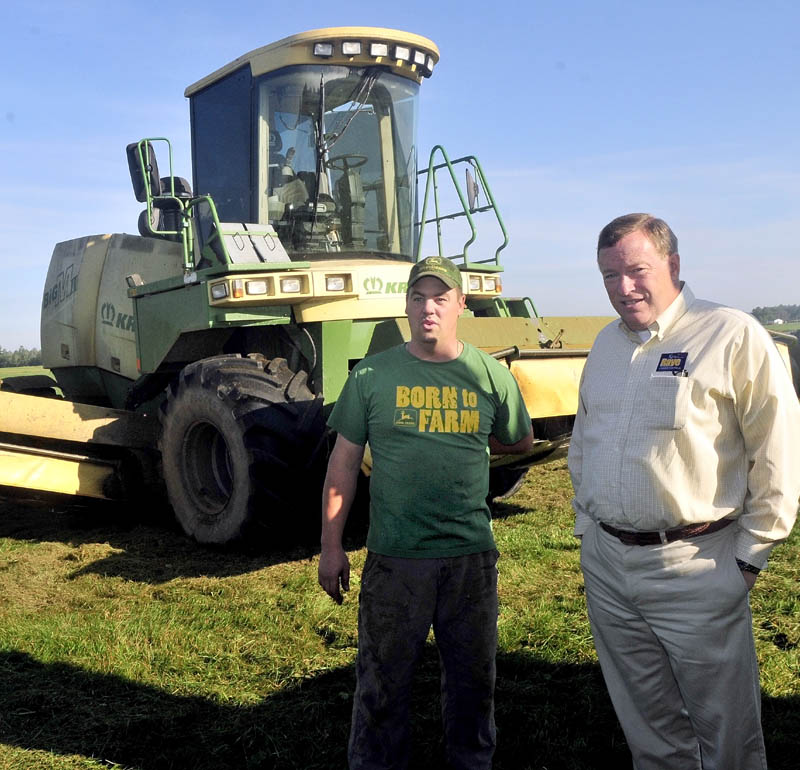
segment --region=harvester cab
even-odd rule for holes
[[[327,442],[324,420],[354,364],[369,354],[410,339],[404,311],[406,283],[411,263],[434,252],[452,258],[461,268],[467,309],[459,322],[459,336],[507,363],[520,385],[534,423],[535,447],[528,457],[494,457],[491,463],[491,497],[509,492],[531,465],[564,452],[577,405],[577,386],[587,350],[603,319],[541,319],[529,299],[503,296],[499,255],[509,240],[483,171],[474,155],[451,161],[442,147],[435,147],[425,168],[418,170],[416,138],[419,88],[440,60],[436,46],[425,37],[386,29],[351,27],[309,31],[252,51],[187,88],[191,115],[192,183],[174,173],[171,146],[165,138],[148,138],[128,145],[127,155],[135,197],[143,205],[136,236],[120,234],[88,236],[57,244],[49,268],[42,309],[42,353],[66,400],[80,405],[82,431],[62,431],[49,450],[76,455],[75,493],[102,496],[131,485],[96,482],[89,493],[85,467],[110,428],[85,433],[91,406],[98,424],[116,424],[114,458],[126,449],[124,436],[137,428],[136,456],[147,450],[146,436],[157,436],[157,468],[183,530],[201,542],[225,543],[271,533],[277,523],[293,515],[316,521],[320,478]],[[498,247],[483,251],[476,246],[476,220],[483,215],[493,216],[500,232]],[[452,253],[446,226],[466,223],[466,241]],[[438,247],[422,252],[425,228],[435,228]],[[455,191],[456,210],[445,208],[444,185]],[[63,425],[78,422],[74,412],[63,416]]]
[[[136,198],[148,205],[140,220],[140,234],[178,240],[195,225],[187,266],[204,267],[226,260],[226,246],[249,237],[243,232],[273,233],[285,250],[284,261],[343,257],[412,259],[415,241],[416,146],[415,139],[420,81],[430,76],[439,56],[435,45],[422,37],[389,31],[355,28],[317,31],[289,38],[246,55],[188,88],[192,126],[193,175],[197,192],[212,194],[193,199],[187,182],[172,175],[160,179],[151,139],[127,147]],[[183,213],[183,230],[170,212]]]

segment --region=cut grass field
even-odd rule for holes
[[[23,376],[44,374],[48,371],[41,366],[23,366],[19,367],[10,367],[0,368],[0,380],[6,377],[17,376]]]
[[[109,505],[84,509],[69,504],[1,498],[0,533],[0,770],[94,770],[113,767],[147,770],[343,769],[354,681],[358,577],[364,559],[363,530],[352,528],[349,543],[354,570],[353,589],[339,608],[316,585],[317,549],[301,547],[263,556],[223,553],[187,542],[169,523],[137,520]],[[586,617],[576,541],[571,537],[570,486],[564,460],[537,467],[516,495],[498,507],[494,526],[501,554],[497,704],[498,744],[495,766],[498,770],[629,768],[629,754],[609,704],[597,666]],[[758,581],[752,600],[764,695],[764,720],[771,770],[794,770],[800,750],[800,539],[796,534],[774,554],[770,568]],[[414,697],[415,770],[442,768],[438,703],[438,659],[431,643],[421,665]]]

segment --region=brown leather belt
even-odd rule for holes
[[[629,531],[621,530],[602,522],[598,523],[601,528],[618,539],[625,545],[652,545],[663,544],[711,533],[721,530],[733,522],[732,519],[723,518],[714,522],[695,524],[663,531]]]

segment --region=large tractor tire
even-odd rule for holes
[[[243,357],[226,355],[201,360],[185,367],[162,405],[160,447],[164,477],[171,505],[184,532],[204,544],[261,546],[292,529],[298,530],[306,521],[309,528],[318,525],[320,496],[309,492],[317,489],[324,445],[324,424],[321,399],[314,396],[306,384],[306,374],[293,372],[282,357],[269,360],[260,355]]]

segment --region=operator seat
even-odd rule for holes
[[[181,177],[173,177],[175,194],[174,198],[170,193],[171,177],[164,177],[159,180],[161,191],[158,197],[153,196],[150,221],[148,222],[147,209],[140,212],[138,223],[139,232],[142,236],[159,238],[176,241],[181,241],[182,215],[183,208],[182,201],[190,199],[192,195],[188,181]]]
[[[343,240],[355,249],[362,249],[366,247],[365,228],[365,219],[366,197],[362,182],[360,171],[354,168],[346,168],[334,185],[335,196],[341,216]]]
[[[140,202],[147,202],[148,186],[152,203],[150,218],[146,209],[140,213],[138,220],[138,228],[140,235],[174,241],[181,241],[181,233],[183,225],[182,215],[186,201],[192,197],[191,188],[187,180],[181,177],[159,177],[158,166],[154,150],[150,142],[145,142],[142,151],[145,167],[141,167],[138,154],[139,143],[129,144],[126,149],[131,177],[136,199]],[[172,194],[174,184],[174,197]]]

